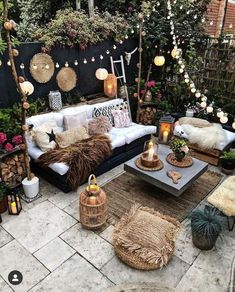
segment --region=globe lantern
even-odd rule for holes
[[[154,64],[157,66],[163,66],[165,63],[165,57],[163,56],[156,56],[154,59]]]
[[[103,80],[107,79],[108,75],[108,71],[104,68],[100,68],[96,70],[95,75],[98,80]]]
[[[25,82],[20,83],[20,86],[21,88],[24,93],[24,94],[29,95],[31,95],[34,91],[34,87],[32,83],[28,81],[23,81]]]

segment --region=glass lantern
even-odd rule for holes
[[[9,215],[19,215],[22,209],[22,206],[20,197],[15,191],[11,190],[8,195],[8,209]]]
[[[111,97],[116,97],[117,95],[117,77],[113,74],[108,74],[108,76],[104,81],[104,94],[108,97],[113,98]]]
[[[145,142],[144,147],[144,151],[141,156],[141,164],[146,167],[149,168],[151,168],[157,166],[158,164],[159,159],[158,154],[159,144],[152,140],[148,140],[150,141]]]
[[[171,139],[173,135],[174,129],[174,122],[175,120],[171,115],[167,115],[160,118],[159,123],[159,142],[164,144],[168,144]]]

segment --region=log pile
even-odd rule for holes
[[[10,186],[14,186],[18,185],[22,181],[26,174],[25,175],[26,172],[23,153],[19,153],[21,154],[16,154],[5,157],[4,157],[0,163],[0,172],[2,180],[8,185]]]
[[[157,111],[155,107],[146,106],[148,107],[143,107],[140,109],[140,113],[139,118],[141,124],[146,125],[151,125],[155,124],[155,116]]]

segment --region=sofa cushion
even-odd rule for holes
[[[93,113],[93,117],[95,117],[104,116],[108,118],[111,125],[113,125],[113,118],[112,113],[113,105],[109,105],[107,106],[95,107]]]
[[[63,114],[59,113],[52,112],[52,113],[41,114],[39,115],[34,116],[27,118],[26,122],[27,122],[28,125],[32,124],[34,127],[35,128],[40,126],[46,122],[53,121],[51,120],[55,121],[57,126],[61,128],[63,128]]]
[[[129,127],[131,123],[128,110],[124,109],[120,110],[119,109],[117,110],[112,110],[112,113],[114,121],[114,125],[116,128],[120,128]]]
[[[125,145],[126,143],[126,141],[125,136],[123,136],[112,134],[110,132],[106,135],[108,135],[111,141],[112,149],[114,149]]]
[[[70,129],[79,127],[84,126],[87,130],[88,126],[88,123],[86,111],[82,112],[70,115],[64,115],[64,129],[66,130],[70,130]]]
[[[89,135],[101,135],[107,133],[111,130],[112,126],[108,118],[108,117],[103,116],[99,116],[99,117],[94,118],[89,121],[88,127],[88,131]]]
[[[60,148],[65,148],[77,142],[77,141],[89,138],[89,136],[87,132],[87,129],[83,126],[81,127],[73,128],[69,130],[63,132],[56,135],[56,141],[58,144]]]

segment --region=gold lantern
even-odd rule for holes
[[[88,181],[88,185],[86,188],[80,195],[80,221],[83,227],[89,229],[95,229],[93,230],[100,228],[106,222],[107,218],[107,197],[105,192],[98,186],[96,178],[94,174],[91,174]]]
[[[163,56],[156,56],[154,59],[154,64],[157,66],[163,66],[165,63],[165,57]]]
[[[104,81],[104,92],[106,96],[111,97],[116,97],[117,95],[117,79],[115,75],[113,74],[108,74],[108,76]]]
[[[167,116],[163,116],[159,121],[159,142],[162,143],[166,144],[169,142],[173,135],[174,127],[174,123],[175,119],[171,116],[169,115],[165,115]]]

